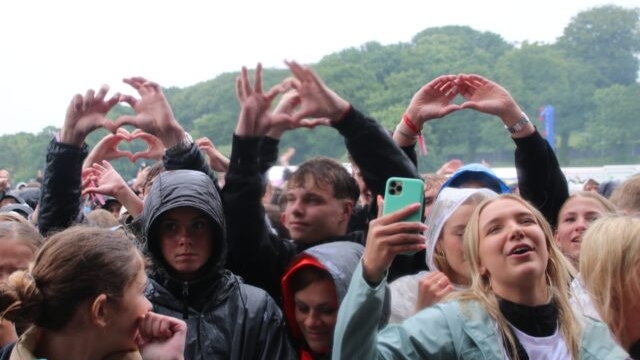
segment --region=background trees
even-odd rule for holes
[[[478,31],[466,26],[447,26],[426,29],[414,36],[411,42],[386,45],[374,42],[328,55],[312,66],[329,86],[359,109],[375,118],[389,129],[393,129],[415,91],[440,74],[477,73],[497,81],[512,93],[523,109],[542,131],[543,124],[535,121],[539,107],[553,105],[556,113],[556,141],[562,166],[638,162],[640,123],[640,85],[638,81],[640,42],[640,10],[611,6],[603,6],[577,14],[566,27],[562,36],[553,44],[527,43],[509,44],[497,34]],[[466,162],[478,162],[483,159],[494,165],[512,166],[514,145],[499,120],[476,112],[464,110],[427,124],[424,131],[430,155],[419,158],[421,172],[436,170],[443,161],[458,157]],[[164,89],[177,118],[194,137],[209,136],[224,153],[229,154],[231,138],[239,110],[234,91],[236,73],[224,73],[213,79],[185,88],[170,88]],[[15,182],[33,177],[37,169],[42,167],[46,145],[55,129],[47,128],[38,134],[15,134],[0,137],[0,164],[11,171]],[[292,164],[320,154],[346,160],[346,155],[342,140],[334,129],[324,128],[286,133],[280,147],[294,146],[297,150]],[[264,70],[265,86],[270,86],[288,76],[288,72],[281,69]],[[135,175],[136,166],[122,159],[115,166],[127,176]],[[136,151],[145,146],[140,142],[121,146]],[[130,109],[119,107],[110,115],[114,118]],[[101,137],[97,132],[88,139],[91,146]]]

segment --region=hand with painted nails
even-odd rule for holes
[[[115,134],[118,127],[116,123],[107,118],[106,115],[119,101],[120,95],[116,93],[110,99],[105,99],[109,89],[110,88],[104,84],[96,94],[91,88],[84,96],[76,94],[73,98],[67,109],[64,124],[60,132],[60,142],[78,147],[82,146],[86,138],[90,133],[98,128],[102,127]]]
[[[425,237],[421,234],[427,229],[424,224],[417,222],[406,222],[401,220],[420,210],[421,204],[417,203],[383,216],[384,203],[381,196],[378,196],[378,217],[369,223],[369,229],[366,241],[365,250],[362,261],[364,279],[371,284],[379,284],[396,256],[403,253],[414,252],[420,251],[426,248]]]
[[[137,115],[124,115],[117,119],[116,124],[119,127],[125,125],[131,125],[145,132],[158,137],[166,148],[170,148],[180,142],[184,137],[184,131],[180,124],[176,121],[170,106],[161,88],[158,84],[141,77],[135,77],[122,80],[127,84],[134,88],[140,96],[140,100],[130,95],[121,95],[120,101],[128,103],[135,111]]]
[[[247,68],[243,67],[240,75],[236,80],[236,95],[241,107],[238,123],[235,132],[236,135],[242,137],[261,137],[274,127],[278,126],[291,127],[291,116],[284,114],[276,114],[271,112],[271,104],[277,95],[287,90],[288,86],[284,83],[277,84],[266,93],[263,92],[262,70],[262,66],[259,62],[255,71],[253,86],[250,81]]]

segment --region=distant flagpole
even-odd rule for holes
[[[540,108],[538,120],[543,121],[545,127],[544,134],[548,142],[553,150],[555,151],[555,114],[553,106],[549,105]]]

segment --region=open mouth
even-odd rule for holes
[[[515,247],[510,251],[509,255],[522,255],[527,253],[533,250],[534,249],[525,244],[520,244],[522,245],[518,245]]]

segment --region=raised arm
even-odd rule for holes
[[[247,283],[264,289],[277,300],[280,296],[279,280],[289,261],[296,253],[295,245],[287,240],[281,239],[269,232],[265,220],[265,212],[261,201],[263,189],[263,178],[258,157],[260,141],[273,127],[290,122],[290,117],[271,114],[271,103],[277,94],[285,90],[286,86],[282,84],[277,85],[265,94],[262,89],[262,70],[260,64],[256,70],[253,86],[249,80],[248,71],[244,68],[236,83],[236,94],[241,107],[238,123],[233,136],[232,149],[228,173],[225,178],[225,186],[222,191],[222,195],[228,232],[229,251],[227,258],[227,269],[243,277]]]
[[[287,63],[295,77],[292,81],[292,86],[299,92],[301,100],[300,109],[293,114],[294,121],[307,118],[311,118],[317,121],[324,119],[330,120],[330,124],[339,131],[344,138],[349,152],[356,163],[360,168],[364,180],[374,196],[383,194],[386,181],[391,176],[414,178],[419,177],[416,167],[378,122],[365,116],[325,85],[312,69],[304,67],[294,62]]]
[[[499,117],[509,131],[516,145],[515,158],[515,164],[518,175],[518,182],[521,196],[536,206],[551,224],[555,227],[559,210],[563,203],[568,197],[568,186],[555,154],[548,143],[537,131],[520,108],[508,91],[498,84],[478,75],[469,75],[463,74],[458,76],[456,81],[459,91],[467,101],[460,106],[464,108],[472,109]]]
[[[216,177],[205,158],[191,138],[185,131],[176,119],[166,98],[160,86],[156,83],[141,77],[134,77],[123,80],[138,92],[140,100],[130,95],[122,95],[121,100],[129,104],[135,111],[136,115],[123,115],[116,122],[118,126],[131,125],[158,138],[166,149],[163,159],[166,170],[187,169],[205,172],[217,185]]]
[[[104,85],[97,93],[91,89],[83,96],[79,94],[75,95],[67,109],[64,124],[58,136],[50,142],[47,150],[46,161],[40,204],[38,223],[39,230],[44,237],[56,229],[60,230],[70,226],[77,221],[80,215],[81,201],[81,182],[82,164],[88,152],[85,140],[89,133],[98,128],[103,127],[115,134],[118,126],[105,116],[118,103],[120,96],[118,93],[107,99],[108,86]]]

